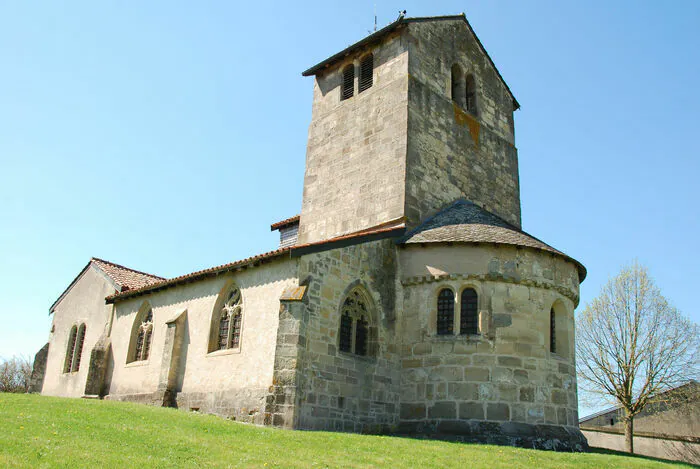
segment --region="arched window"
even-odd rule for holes
[[[465,93],[465,109],[472,114],[476,115],[477,113],[476,85],[474,77],[471,73],[466,78]]]
[[[369,88],[373,85],[373,55],[370,53],[362,58],[360,62],[359,92],[362,92]]]
[[[64,365],[64,373],[75,372],[79,371],[80,363],[86,330],[86,326],[84,323],[79,326],[74,325],[70,330],[69,337]]]
[[[452,101],[464,109],[466,105],[465,96],[466,87],[464,79],[464,75],[461,68],[458,64],[453,64],[451,71],[451,95]]]
[[[138,327],[134,351],[131,361],[143,361],[148,360],[150,353],[150,349],[152,340],[153,326],[153,318],[152,309],[149,308],[143,317]]]
[[[445,288],[439,292],[437,302],[437,335],[450,335],[454,333],[454,309],[455,305],[454,298],[454,293],[449,289]]]
[[[467,288],[462,291],[461,297],[460,316],[460,335],[474,335],[479,334],[478,315],[478,297],[476,291],[472,288]]]
[[[226,296],[226,298],[219,312],[220,318],[219,323],[217,349],[220,350],[239,348],[240,343],[242,316],[242,305],[240,289],[236,287],[232,287]]]
[[[348,294],[341,305],[338,348],[341,352],[350,353],[362,356],[372,355],[373,343],[376,339],[376,329],[373,325],[373,310],[369,296],[361,287],[357,287]]]
[[[553,354],[557,352],[556,342],[556,314],[553,306],[550,311],[550,350]]]
[[[81,359],[84,342],[86,331],[86,326],[84,323],[79,326],[77,336],[76,343],[75,354],[73,362],[72,371],[78,371],[80,366]]]
[[[573,332],[573,320],[565,304],[560,300],[556,300],[551,307],[549,313],[549,351],[561,358],[570,358],[573,352],[572,348]]]
[[[66,355],[64,365],[64,373],[69,373],[72,369],[73,359],[75,350],[77,335],[77,326],[74,325],[71,329],[69,335],[67,346]]]
[[[341,100],[345,100],[351,98],[354,94],[354,79],[355,75],[354,64],[348,64],[343,70],[342,77]]]

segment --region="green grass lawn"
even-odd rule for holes
[[[631,468],[692,467],[681,464],[666,463],[651,459],[618,455],[560,453],[484,445],[454,443],[393,437],[319,432],[287,431],[241,424],[216,417],[134,404],[104,401],[54,398],[34,395],[0,394],[0,467],[126,468],[131,467],[251,467],[255,468],[292,467],[314,468],[335,467],[498,468]]]

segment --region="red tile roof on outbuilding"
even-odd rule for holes
[[[277,222],[271,225],[271,231],[279,230],[280,229],[290,225],[297,224],[299,223],[300,219],[300,215],[296,215],[296,216]]]

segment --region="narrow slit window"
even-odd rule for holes
[[[360,93],[370,88],[373,84],[373,54],[368,54],[367,56],[363,57],[360,63],[360,70],[359,91]]]
[[[342,78],[341,100],[345,100],[351,98],[354,94],[354,82],[355,74],[354,65],[350,64],[343,69]]]
[[[444,289],[439,292],[437,304],[437,335],[448,335],[453,334],[454,328],[454,293],[449,289]]]
[[[557,352],[556,347],[556,315],[553,307],[550,311],[550,350],[553,354]]]
[[[478,319],[478,297],[476,291],[471,288],[467,288],[461,293],[460,324],[460,334],[465,335],[474,335],[479,334]]]
[[[74,354],[76,344],[77,332],[77,326],[73,326],[70,331],[67,345],[66,356],[64,366],[64,373],[68,373],[71,372]]]
[[[86,324],[81,324],[78,330],[75,349],[75,353],[72,366],[71,371],[79,371],[83,346],[86,332]]]

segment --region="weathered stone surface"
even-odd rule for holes
[[[456,410],[456,403],[452,401],[446,401],[444,402],[437,402],[430,406],[428,410],[428,417],[434,419],[453,419],[457,417]]]
[[[42,390],[44,378],[46,370],[46,365],[49,349],[49,343],[47,343],[35,354],[28,392],[31,393],[40,393]]]
[[[484,404],[480,402],[462,402],[459,406],[459,419],[470,419],[483,420],[485,417]]]
[[[488,403],[487,406],[486,418],[489,420],[498,421],[506,421],[510,419],[510,409],[508,404],[500,403]]]

